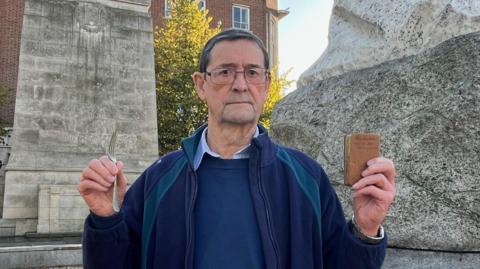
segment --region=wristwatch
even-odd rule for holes
[[[369,244],[377,244],[381,242],[383,240],[384,236],[384,229],[381,225],[378,231],[377,236],[374,237],[363,234],[358,226],[355,221],[354,215],[353,214],[350,224],[350,229],[354,236],[361,240],[362,241]]]

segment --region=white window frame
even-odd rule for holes
[[[205,10],[206,8],[206,0],[200,0],[199,3],[199,9],[201,10]],[[203,5],[202,6],[204,7],[200,7],[201,2]]]
[[[168,5],[168,0],[165,0],[164,3],[164,17],[169,18],[171,18],[170,9],[170,7]],[[206,0],[199,0],[199,9],[201,10],[205,10],[206,8]],[[201,2],[203,7],[200,7]]]
[[[171,18],[170,9],[170,8],[168,4],[168,0],[165,0],[164,3],[164,17],[167,18]]]
[[[233,6],[232,4],[232,28],[245,30],[250,31],[250,10],[249,6],[241,5],[234,4]],[[235,21],[235,10],[236,8],[240,9],[240,17],[242,13],[242,10],[246,10],[246,23],[242,21],[242,16],[240,19],[241,21]],[[240,24],[241,24],[240,28],[235,26],[236,22]]]

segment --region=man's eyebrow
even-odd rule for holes
[[[265,68],[263,66],[256,64],[249,64],[244,67],[253,68]]]
[[[230,67],[236,68],[239,67],[239,64],[235,63],[222,63],[224,64],[220,64],[217,68],[221,68]],[[261,65],[257,64],[248,64],[244,66],[241,67],[248,68],[264,68]]]
[[[216,68],[221,67],[237,67],[238,65],[234,63],[224,63],[222,64],[221,64]]]

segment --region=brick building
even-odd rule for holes
[[[245,29],[251,31],[260,37],[264,42],[270,54],[272,66],[278,63],[278,21],[283,17],[289,13],[283,10],[278,10],[277,0],[200,0],[200,8],[207,8],[209,11],[209,15],[213,17],[212,26],[214,26],[221,22],[222,28],[236,28]],[[7,101],[4,105],[0,106],[0,121],[8,125],[13,126],[13,122],[15,103],[15,95],[17,84],[21,31],[22,27],[24,4],[24,0],[2,0],[0,3],[0,87],[6,88],[9,92]],[[150,11],[152,15],[154,25],[161,26],[163,22],[169,15],[168,5],[166,5],[167,0],[151,0]]]
[[[8,94],[6,103],[0,106],[0,121],[10,126],[13,126],[13,119],[15,104],[15,95],[17,83],[19,59],[21,31],[23,19],[24,1],[16,0],[2,0],[0,3],[0,87],[7,89]]]
[[[271,64],[272,66],[278,63],[278,21],[289,13],[284,10],[278,10],[278,0],[201,0],[199,4],[199,8],[208,8],[209,15],[213,17],[212,26],[220,24],[223,29],[230,28],[237,28],[251,31],[262,39],[271,57]],[[162,27],[164,19],[168,19],[169,15],[168,0],[152,0],[150,10],[153,20],[153,24]]]

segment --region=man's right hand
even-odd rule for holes
[[[117,182],[117,190],[119,206],[121,207],[126,191],[127,185],[127,181],[123,171],[124,164],[119,161],[115,164],[106,156],[103,156],[99,159],[94,159],[90,161],[88,165],[83,171],[78,184],[77,189],[91,211],[98,216],[107,217],[114,214],[112,201],[113,195],[113,183],[116,178]]]

